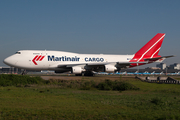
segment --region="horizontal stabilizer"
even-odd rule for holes
[[[176,56],[173,55],[169,56],[157,57],[145,59],[143,60],[147,61],[153,61],[160,60],[160,61],[170,57],[174,57]]]

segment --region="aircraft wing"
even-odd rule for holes
[[[128,67],[132,65],[130,64],[144,63],[145,64],[149,62],[147,61],[143,62],[113,62],[99,63],[88,63],[84,64],[86,63],[78,64],[71,64],[61,65],[57,65],[58,68],[67,68],[77,66],[85,66],[85,69],[92,69],[96,70],[97,69],[105,66],[106,65],[113,65],[117,67],[118,68],[130,68]]]
[[[128,68],[134,65],[131,64],[147,64],[148,62],[149,61],[145,61],[143,62],[125,62],[127,63],[123,62],[119,62],[117,63],[117,67],[122,68]]]
[[[124,68],[128,68],[132,66],[131,64],[138,64],[142,63],[140,64],[144,63],[145,64],[149,62],[147,61],[143,62],[114,62],[100,63],[102,64],[98,63],[90,63],[86,65],[86,68],[90,70],[97,71],[101,71],[101,70],[105,68],[103,67],[110,67],[111,68],[112,67],[113,69],[113,66],[117,68],[116,71],[120,71],[119,70]]]

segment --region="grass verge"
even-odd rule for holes
[[[171,84],[159,84],[142,82],[133,78],[128,79],[130,80],[123,81],[123,76],[120,81],[102,80],[97,80],[97,81],[90,79],[86,81],[82,79],[83,80],[72,81],[56,80],[52,80],[48,82],[41,81],[35,85],[28,87],[16,87],[16,85],[6,86],[7,87],[0,86],[0,119],[38,119],[42,120],[47,119],[103,119],[111,120],[122,119],[133,119],[137,120],[142,119],[156,119],[160,120],[169,119],[180,119],[180,86]],[[118,90],[114,91],[112,86],[113,86],[117,83],[121,84],[121,82],[130,84],[132,86],[140,89],[136,90],[130,89],[122,91],[123,90]],[[105,90],[99,90],[98,86],[101,86],[101,84],[109,85],[111,89]],[[91,89],[86,90],[80,89],[84,86]]]

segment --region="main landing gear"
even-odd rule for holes
[[[94,76],[94,73],[90,71],[86,71],[85,73],[84,71],[84,76]],[[75,74],[75,76],[82,76],[82,72],[81,74]]]
[[[84,74],[84,76],[94,76],[94,73],[90,71],[86,71]]]

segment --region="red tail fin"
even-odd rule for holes
[[[163,33],[159,33],[156,35],[146,44],[137,52],[135,54],[133,58],[130,62],[135,62],[144,61],[145,58],[147,58],[160,57],[158,54],[160,50],[161,46],[162,43],[165,36],[165,34]]]

